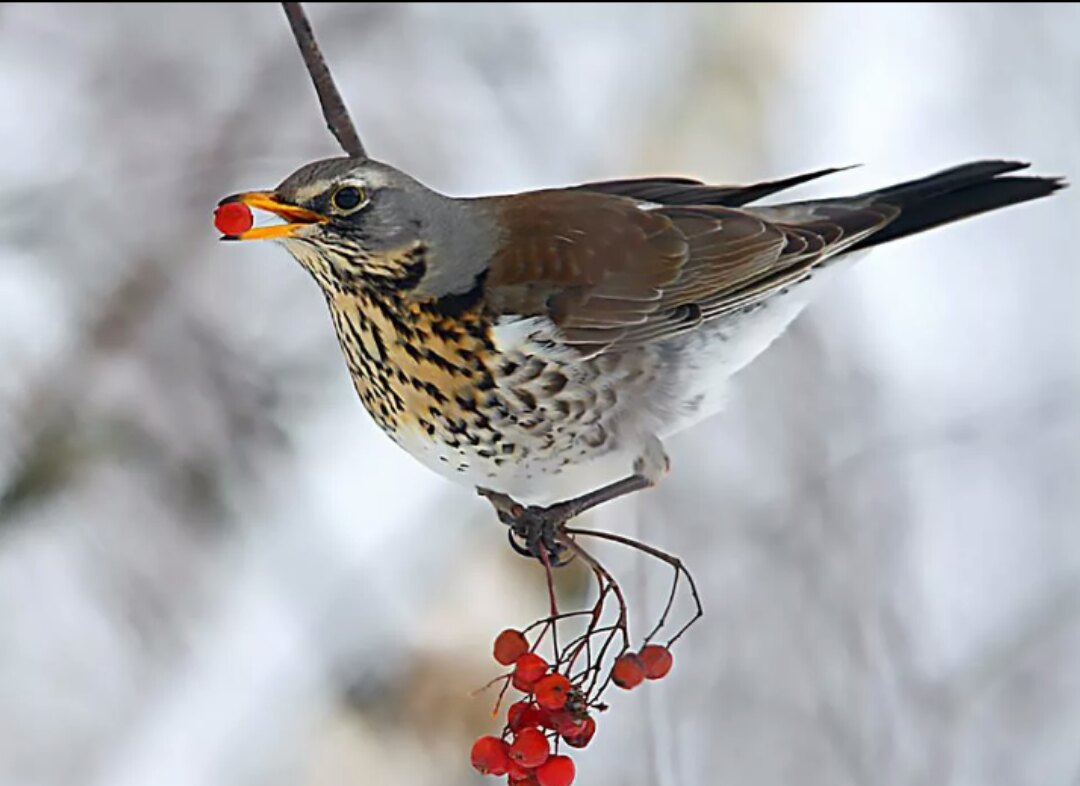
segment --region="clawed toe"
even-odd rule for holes
[[[560,542],[561,531],[566,523],[567,517],[558,504],[547,508],[536,506],[523,506],[507,495],[487,489],[477,488],[478,493],[489,500],[495,509],[500,520],[509,527],[508,536],[510,544],[515,551],[523,556],[537,559],[555,568],[569,562],[567,547]]]

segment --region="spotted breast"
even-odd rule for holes
[[[398,444],[438,473],[476,485],[495,485],[526,496],[536,480],[619,450],[620,417],[655,386],[655,364],[639,353],[608,353],[583,361],[562,352],[542,320],[491,321],[475,294],[445,298],[418,298],[410,294],[406,280],[410,257],[423,255],[419,247],[385,268],[398,270],[398,276],[384,278],[385,287],[368,277],[350,283],[338,276],[326,292],[332,318],[358,396],[375,421]]]

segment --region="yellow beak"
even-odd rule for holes
[[[270,193],[257,191],[237,194],[222,199],[219,203],[219,207],[226,204],[238,202],[251,208],[269,212],[285,220],[285,224],[256,227],[235,235],[228,235],[223,239],[242,240],[280,239],[293,236],[296,231],[312,224],[329,222],[329,218],[318,213],[281,202]]]

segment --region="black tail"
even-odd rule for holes
[[[899,216],[878,232],[852,246],[850,250],[864,249],[985,212],[1049,195],[1065,186],[1063,179],[1025,176],[1000,177],[1007,173],[1028,168],[1028,163],[1008,161],[981,161],[963,165],[923,178],[865,194],[860,197],[874,204],[885,204],[900,208]]]

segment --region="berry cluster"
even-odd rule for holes
[[[503,683],[492,717],[497,717],[503,698],[511,687],[525,695],[509,706],[501,736],[483,736],[474,743],[471,758],[473,767],[483,774],[506,775],[510,786],[570,786],[575,776],[574,762],[560,748],[586,748],[596,732],[596,714],[609,709],[601,700],[609,685],[628,690],[668,675],[673,665],[672,647],[704,613],[694,580],[680,559],[657,548],[619,534],[561,526],[533,538],[515,528],[520,506],[504,495],[480,491],[491,499],[503,521],[511,525],[510,540],[517,552],[540,561],[546,574],[549,614],[523,630],[505,629],[495,640],[493,655],[497,662],[513,669],[487,686]],[[614,575],[577,541],[580,537],[630,547],[669,566],[673,574],[666,601],[655,623],[638,648],[632,648],[627,597]],[[560,612],[553,571],[576,559],[585,564],[595,581],[595,600],[591,608]],[[663,645],[652,643],[667,627],[684,579],[693,602],[693,614]],[[540,652],[551,653],[546,660]]]
[[[472,766],[482,774],[506,777],[513,786],[570,786],[576,774],[571,757],[557,753],[560,747],[585,748],[595,734],[596,724],[593,712],[607,709],[598,699],[609,682],[629,691],[647,679],[660,679],[670,671],[673,661],[670,650],[663,646],[648,643],[637,653],[626,651],[616,657],[606,679],[601,681],[589,647],[592,637],[617,632],[616,626],[606,630],[595,624],[589,625],[584,633],[560,649],[555,634],[556,623],[574,615],[559,615],[540,621],[543,628],[532,647],[524,631],[505,629],[494,641],[494,659],[502,665],[514,667],[504,678],[503,695],[509,686],[526,695],[508,707],[503,736],[483,736],[474,743],[471,754]],[[551,665],[533,650],[550,629],[557,658]],[[584,654],[584,668],[577,668]]]

